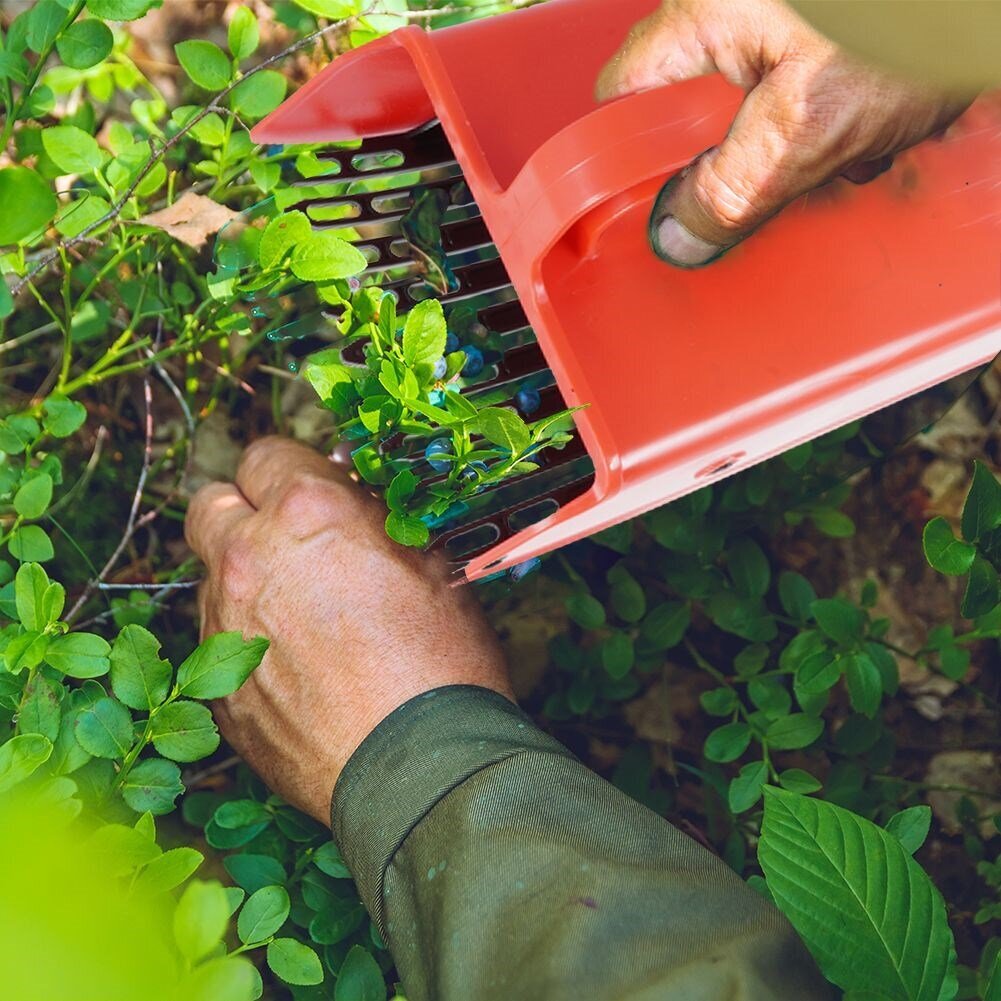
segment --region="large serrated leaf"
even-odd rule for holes
[[[759,860],[773,898],[808,946],[826,977],[845,991],[866,990],[904,1001],[951,1001],[957,992],[955,946],[947,921],[944,902],[929,878],[895,837],[861,817],[829,803],[766,786]]]

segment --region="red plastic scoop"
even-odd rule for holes
[[[658,6],[654,0],[553,0],[543,5],[429,33],[410,26],[339,58],[254,130],[258,142],[330,142],[391,136],[339,154],[346,166],[371,150],[400,150],[402,171],[416,167],[465,178],[487,230],[477,236],[452,231],[459,252],[492,241],[500,260],[466,267],[462,295],[491,294],[482,316],[514,311],[529,324],[565,402],[589,405],[577,415],[578,430],[594,468],[593,482],[578,472],[539,492],[557,496],[558,509],[520,531],[503,508],[475,523],[493,531],[465,568],[470,580],[508,567],[641,513],[984,362],[1001,350],[1001,115],[996,105],[978,101],[943,140],[929,141],[900,157],[891,171],[864,187],[838,182],[802,198],[719,262],[701,271],[675,270],[656,259],[648,244],[647,223],[654,199],[665,178],[724,137],[742,96],[716,75],[598,105],[593,98],[594,79],[632,24]],[[441,127],[400,137],[436,119]]]

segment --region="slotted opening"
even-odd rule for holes
[[[394,168],[402,166],[406,160],[401,150],[388,150],[371,153],[360,152],[352,156],[350,162],[353,169],[362,172],[367,172]]]
[[[497,525],[492,522],[488,522],[451,537],[445,542],[445,552],[450,558],[457,559],[465,557],[495,544],[501,538],[501,532]]]
[[[512,532],[519,532],[556,513],[560,506],[557,500],[551,497],[547,497],[526,507],[512,512],[507,519],[508,525]]]

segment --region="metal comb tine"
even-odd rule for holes
[[[585,491],[594,479],[593,467],[586,455],[560,468],[560,474],[545,483],[537,482],[538,491],[524,499],[496,509],[477,518],[469,519],[440,531],[433,539],[429,548],[436,550],[443,548],[450,558],[449,562],[460,569],[473,559],[502,542],[534,522],[553,513]],[[449,552],[449,545],[492,525],[494,531],[480,543],[453,554]],[[520,514],[526,513],[533,508],[540,508],[540,518],[525,519],[525,524],[513,527],[511,523]],[[511,481],[518,484],[524,489],[528,484],[523,480]]]

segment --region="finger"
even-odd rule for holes
[[[249,501],[258,509],[273,504],[280,499],[294,482],[296,477],[310,474],[335,481],[345,481],[345,473],[326,457],[312,448],[288,438],[269,436],[253,443],[243,453],[236,475],[236,484]]]
[[[191,500],[185,521],[185,536],[190,547],[205,563],[211,571],[218,567],[220,558],[232,539],[234,528],[254,515],[254,509],[236,486],[226,483],[213,483],[201,488]]]
[[[666,262],[682,267],[699,267],[717,259],[795,198],[837,175],[847,162],[844,135],[850,124],[848,119],[821,127],[794,109],[805,87],[775,71],[747,95],[723,144],[706,152],[668,183],[657,198],[650,220],[650,239],[656,253]]]
[[[714,72],[717,67],[708,49],[697,40],[694,22],[672,11],[666,4],[653,14],[634,25],[622,46],[600,72],[595,89],[596,100],[603,101]]]

